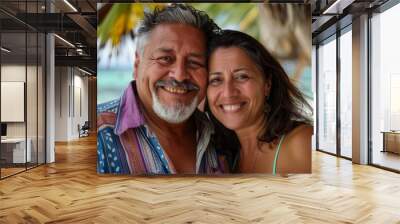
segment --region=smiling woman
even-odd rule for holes
[[[210,44],[209,49],[210,54],[209,63],[209,84],[207,92],[208,109],[217,129],[215,136],[218,148],[225,153],[232,172],[247,173],[311,173],[311,142],[312,128],[309,124],[310,120],[305,116],[303,109],[311,109],[301,93],[291,82],[281,66],[259,42],[247,34],[238,31],[224,30],[221,35],[216,35]],[[229,147],[229,143],[235,138],[240,144],[240,151],[233,151],[236,147]]]
[[[210,58],[210,70],[208,92],[210,107],[212,112],[215,116],[220,118],[220,120],[228,128],[233,130],[250,126],[257,123],[262,123],[264,110],[264,98],[269,95],[270,87],[270,80],[267,80],[254,62],[247,56],[245,51],[237,47],[217,48],[212,54]],[[240,116],[245,112],[245,116]]]

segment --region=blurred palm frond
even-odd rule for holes
[[[115,47],[119,45],[123,36],[129,35],[134,39],[134,30],[137,24],[143,17],[145,11],[153,10],[157,7],[161,8],[166,6],[168,4],[158,3],[144,3],[140,4],[136,3],[121,3],[113,5],[105,17],[98,26],[97,34],[101,49],[107,42],[111,42],[112,46]],[[232,3],[222,3],[218,4],[212,3],[192,3],[191,5],[197,9],[206,12],[220,27],[225,28],[236,29],[248,33],[258,39],[259,39],[259,32],[257,19],[259,15],[258,7],[254,4]]]
[[[111,8],[102,22],[98,25],[97,34],[101,49],[108,42],[110,41],[113,47],[118,46],[121,41],[122,37],[126,35],[131,35],[134,39],[134,29],[139,21],[143,19],[144,12],[148,10],[152,10],[157,7],[162,7],[166,4],[153,3],[143,4],[139,4],[126,3],[122,4],[114,4]]]
[[[233,29],[242,31],[251,35],[257,39],[259,39],[258,22],[259,10],[256,4],[252,3],[221,3],[217,4],[213,3],[192,3],[191,5],[197,9],[205,12],[223,29]]]

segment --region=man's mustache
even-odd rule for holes
[[[200,88],[196,85],[192,83],[189,81],[185,80],[181,82],[178,81],[174,79],[170,79],[166,80],[160,80],[155,83],[155,86],[158,87],[168,87],[181,88],[190,91],[194,90],[198,91]]]

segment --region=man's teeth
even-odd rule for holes
[[[224,111],[233,112],[239,110],[241,106],[240,104],[234,104],[230,105],[222,105],[222,107]]]
[[[169,87],[165,87],[163,88],[169,92],[174,93],[183,94],[189,91],[185,90],[187,89],[179,88]]]

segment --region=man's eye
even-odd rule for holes
[[[200,68],[205,66],[201,63],[196,61],[188,61],[188,63],[187,63],[189,68]]]
[[[161,56],[163,57],[158,57],[157,60],[158,61],[164,64],[168,64],[172,62],[173,60],[174,59],[170,56]]]

